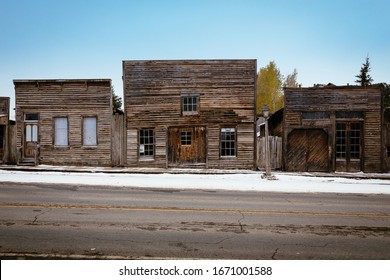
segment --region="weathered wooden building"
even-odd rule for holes
[[[111,165],[112,92],[111,79],[83,79],[81,80],[14,80],[16,103],[17,140],[18,158],[19,163],[65,165],[87,165],[106,166]]]
[[[355,86],[335,86],[331,84],[327,86],[304,88],[285,88],[285,102],[283,126],[283,142],[284,166],[287,171],[351,171],[380,172],[387,171],[385,164],[385,158],[386,154],[382,140],[383,136],[382,130],[383,124],[382,91],[384,86],[378,85],[365,87]]]
[[[16,163],[15,155],[16,157],[15,138],[15,127],[14,122],[10,121],[10,97],[0,97],[0,163]]]
[[[255,103],[256,60],[176,60],[171,61],[123,61],[124,100],[126,125],[126,146],[125,153],[127,166],[158,167],[175,167],[232,168],[253,169],[255,165]]]

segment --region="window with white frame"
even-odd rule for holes
[[[83,145],[86,146],[97,146],[97,118],[95,117],[86,117],[84,118],[83,119]]]
[[[236,133],[235,128],[223,128],[221,129],[220,148],[220,153],[221,157],[235,157],[236,155]]]
[[[58,117],[54,118],[54,135],[55,133],[54,141],[54,145],[57,146],[68,146],[68,118],[66,117]]]

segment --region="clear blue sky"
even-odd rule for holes
[[[284,75],[290,74],[295,67],[298,72],[298,82],[305,86],[311,86],[315,83],[353,84],[365,57],[369,54],[374,82],[390,82],[390,0],[353,1],[333,0],[321,1],[299,0],[196,0],[191,1],[113,0],[106,1],[94,0],[0,0],[0,96],[14,96],[12,79],[112,78],[116,93],[122,95],[122,60],[143,59],[200,59],[249,58],[258,60],[258,67],[266,66],[273,59]]]

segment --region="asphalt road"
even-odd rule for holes
[[[232,259],[390,259],[390,195],[324,194],[293,194],[289,193],[186,190],[141,189],[64,185],[0,183],[0,259],[14,258],[105,259],[191,258]]]

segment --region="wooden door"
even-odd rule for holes
[[[336,164],[336,170],[339,171],[356,172],[361,171],[362,163],[361,159],[363,147],[362,146],[363,125],[359,122],[338,122],[336,125],[336,144],[335,148]]]
[[[24,157],[27,158],[34,158],[36,153],[38,142],[38,131],[39,131],[37,123],[27,123],[26,122],[24,132],[25,130],[24,145]]]
[[[288,135],[287,154],[286,162],[288,171],[302,172],[303,171],[322,171],[326,172],[329,171],[329,159],[328,136],[326,132],[321,129],[298,129],[293,131]]]
[[[178,165],[194,165],[205,164],[206,160],[206,131],[205,127],[170,127],[168,135],[168,161],[171,166]]]

